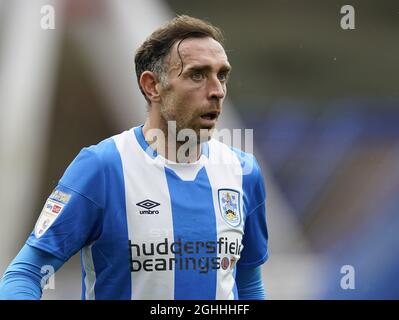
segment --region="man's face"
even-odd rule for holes
[[[182,41],[179,47],[180,58],[177,51],[178,41],[172,48],[170,53],[165,62],[168,67],[166,88],[161,88],[161,105],[160,112],[163,121],[176,121],[176,128],[178,133],[182,129],[193,129],[199,139],[200,129],[213,129],[222,110],[222,106],[226,93],[226,85],[229,72],[231,68],[224,50],[220,43],[209,37],[205,38],[188,38]]]

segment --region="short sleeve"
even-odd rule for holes
[[[60,181],[47,200],[34,228],[27,241],[29,245],[48,252],[65,261],[67,260],[83,247],[92,242],[98,237],[101,231],[102,224],[104,193],[104,184],[103,169],[99,158],[95,151],[95,147],[91,147],[83,149],[69,166]]]
[[[252,157],[253,161],[253,170],[248,174],[243,176],[244,203],[245,213],[246,211],[243,241],[244,248],[241,254],[241,257],[238,263],[240,267],[249,268],[254,268],[264,263],[268,257],[268,232],[266,220],[266,193],[264,181],[261,171],[254,157]]]

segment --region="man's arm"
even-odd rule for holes
[[[42,279],[46,274],[41,273],[43,266],[50,266],[54,268],[54,272],[58,270],[64,263],[64,261],[45,251],[33,247],[27,244],[25,244],[14,260],[12,262],[5,272],[0,285],[0,300],[39,300],[42,295],[42,287],[41,285]]]
[[[261,266],[253,268],[244,268],[237,265],[236,281],[237,287],[238,292],[239,300],[265,300],[265,292],[262,280]]]

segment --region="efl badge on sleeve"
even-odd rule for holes
[[[218,198],[220,211],[223,218],[230,226],[234,227],[238,227],[241,223],[241,217],[240,194],[238,191],[230,189],[218,189]]]
[[[50,196],[47,200],[39,217],[37,221],[34,229],[35,237],[40,238],[50,227],[54,222],[59,215],[60,215],[63,208],[68,202],[70,198],[70,195],[65,193],[58,190],[55,190]]]

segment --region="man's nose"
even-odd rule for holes
[[[209,82],[209,98],[211,99],[215,99],[220,100],[224,98],[226,93],[225,91],[226,89],[225,85],[216,77],[213,77]]]

